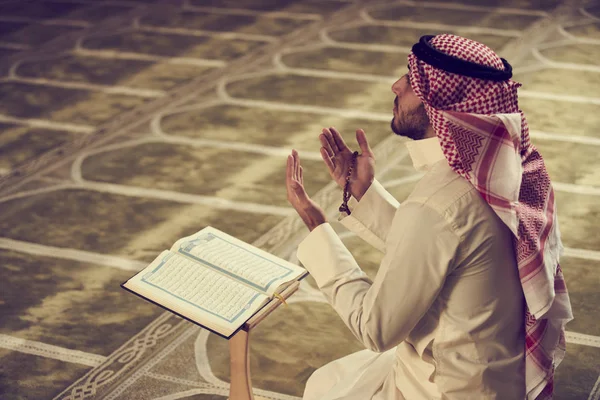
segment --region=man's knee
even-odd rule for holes
[[[323,368],[319,368],[313,372],[307,381],[302,399],[305,400],[318,400],[322,399],[325,394],[337,383],[337,379],[332,379],[333,377],[328,374]]]

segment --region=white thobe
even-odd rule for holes
[[[303,400],[483,399],[523,399],[525,395],[524,360],[524,298],[518,274],[511,233],[472,185],[449,168],[436,137],[407,143],[415,167],[426,172],[413,191],[401,205],[375,180],[358,203],[354,198],[349,203],[351,215],[342,214],[340,223],[385,254],[374,281],[367,277],[330,225],[326,223],[315,228],[298,246],[298,259],[313,276],[319,288],[347,326],[366,349],[329,363],[315,371],[307,383]]]

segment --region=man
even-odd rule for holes
[[[352,195],[340,223],[386,254],[373,282],[363,272],[330,226],[321,208],[310,199],[303,188],[303,172],[296,150],[287,158],[287,197],[311,232],[299,246],[298,259],[307,268],[334,309],[366,349],[330,363],[316,371],[308,381],[303,399],[544,399],[552,397],[554,369],[564,357],[564,324],[573,317],[559,262],[561,246],[553,191],[540,154],[530,143],[527,124],[517,105],[517,83],[511,80],[511,66],[484,45],[455,35],[423,36],[408,56],[409,72],[391,86],[396,97],[391,130],[414,140],[406,143],[415,167],[426,173],[402,206],[374,179],[374,157],[362,129],[355,134],[362,153],[354,156],[334,128],[323,130],[321,154],[332,177]]]

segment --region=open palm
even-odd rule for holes
[[[300,164],[300,159],[297,151],[293,149],[287,160],[286,177],[287,199],[297,212],[303,221],[311,231],[321,224],[327,222],[325,214],[321,207],[312,200],[305,191],[303,177],[303,168]]]
[[[353,152],[345,143],[341,135],[334,127],[329,128],[325,128],[319,138],[322,145],[321,150],[321,155],[327,167],[331,177],[344,189],[347,173],[352,161]],[[375,159],[374,154],[370,148],[365,133],[361,128],[356,131],[356,138],[361,150],[356,160],[356,165],[350,179],[349,190],[350,194],[358,200],[360,200],[373,181],[375,173]]]

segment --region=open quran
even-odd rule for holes
[[[206,227],[193,235],[180,239],[168,250],[163,251],[151,264],[121,285],[125,289],[143,298],[226,338],[230,338],[248,319],[288,286],[308,274],[307,270],[233,237],[213,227]]]

